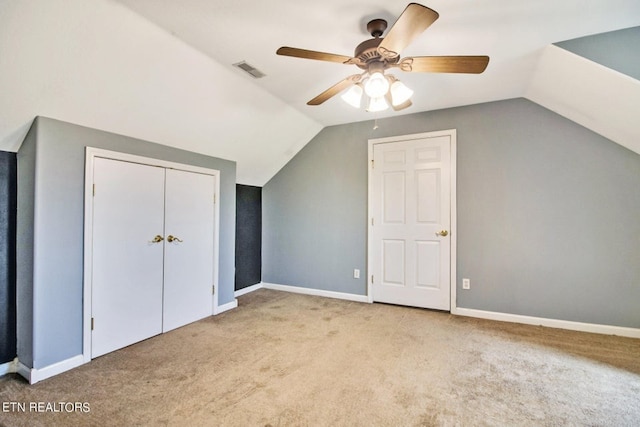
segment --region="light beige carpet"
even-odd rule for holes
[[[0,401],[29,403],[86,402],[91,412],[0,412],[0,424],[7,426],[131,426],[135,425],[208,426],[542,426],[640,426],[640,340],[457,317],[440,312],[378,304],[366,304],[262,290],[241,297],[238,309],[204,320],[93,360],[88,364],[31,386],[14,374],[0,378]]]

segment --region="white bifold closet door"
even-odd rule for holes
[[[166,173],[165,200],[165,239],[163,321],[163,332],[170,330],[203,318],[212,314],[213,268],[214,250],[213,246],[214,220],[214,202],[215,176],[168,169]]]
[[[93,358],[205,317],[212,314],[214,206],[215,176],[96,157],[94,164],[94,178],[92,252],[92,323],[91,352]]]

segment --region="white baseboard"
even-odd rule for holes
[[[640,329],[634,328],[585,323],[528,316],[463,308],[454,307],[451,311],[452,314],[457,315],[500,321],[540,326],[601,334],[622,336],[633,338],[640,338]]]
[[[16,372],[11,369],[13,364],[13,362],[6,362],[8,363],[1,364],[0,367],[0,376],[7,375],[5,374]]]
[[[213,314],[215,315],[220,314],[226,311],[228,311],[237,307],[238,305],[238,301],[239,300],[235,299],[234,300],[228,303],[221,305],[219,305],[216,309],[214,306],[214,310]]]
[[[367,295],[358,295],[354,294],[331,291],[285,285],[262,282],[262,287],[268,289],[308,295],[318,296],[338,299],[368,303],[369,301]]]
[[[234,292],[234,297],[238,297],[257,290],[263,288],[263,286],[262,282],[249,286]]]
[[[59,374],[84,364],[84,355],[78,355],[71,358],[38,369],[34,368],[30,368],[18,361],[17,372],[31,383],[31,385],[48,378]]]

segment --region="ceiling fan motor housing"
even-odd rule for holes
[[[367,23],[367,31],[374,37],[361,43],[356,47],[354,54],[354,58],[358,60],[356,64],[358,67],[371,73],[378,71],[382,71],[389,68],[390,64],[396,64],[399,60],[399,56],[392,58],[388,58],[382,57],[378,50],[378,47],[384,39],[380,37],[387,28],[387,21],[383,19],[373,19]]]
[[[354,57],[358,60],[355,65],[364,70],[369,70],[371,65],[378,62],[382,65],[384,69],[388,68],[390,64],[398,63],[399,57],[391,58],[383,58],[378,51],[378,47],[383,40],[383,38],[376,37],[376,38],[366,40],[358,45],[355,50]]]

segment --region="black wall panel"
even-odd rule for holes
[[[17,162],[16,153],[4,152],[0,151],[0,364],[12,361],[17,355],[16,347],[16,200]]]
[[[258,283],[261,281],[261,247],[262,225],[262,188],[258,187],[242,185],[236,185],[236,248],[235,261],[236,265],[235,286],[235,291]]]

